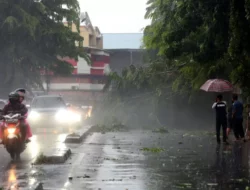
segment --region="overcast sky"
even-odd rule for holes
[[[144,19],[145,10],[146,8],[146,4],[147,0],[79,0],[81,7],[81,11],[88,12],[90,18],[94,26],[98,26],[102,33],[133,33],[142,32],[142,29],[150,22]]]

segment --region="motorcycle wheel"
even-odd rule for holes
[[[20,155],[20,153],[16,153],[16,157],[15,157],[17,161],[20,161],[21,160]]]
[[[18,152],[19,152],[18,148],[19,144],[17,140],[18,139],[14,139],[12,140],[7,142],[6,147],[6,148],[9,153],[12,160],[14,160],[18,158]],[[20,153],[19,156],[20,158]]]
[[[15,158],[15,153],[14,152],[10,152],[10,156],[13,161]]]

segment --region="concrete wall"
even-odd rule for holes
[[[145,64],[144,61],[144,54],[143,50],[131,50],[127,49],[121,50],[122,49],[119,49],[115,50],[105,50],[108,51],[110,54],[110,65],[111,71],[115,71],[116,72],[121,73],[123,69],[127,67],[132,64],[137,65],[137,66]]]
[[[90,72],[91,68],[88,64],[85,59],[79,57],[78,59],[77,68],[77,73],[80,74],[90,74],[91,72],[91,70]]]
[[[94,47],[100,49],[104,48],[103,47],[103,39],[102,37],[98,38],[97,35],[97,31],[92,32],[91,29],[86,26],[80,26],[80,35],[84,38],[83,45],[85,47]],[[78,32],[75,24],[72,24],[72,31],[74,32]],[[67,23],[63,23],[65,24],[66,27],[67,25]]]
[[[91,90],[96,91],[101,91],[103,89],[104,85],[105,84],[99,84],[83,83],[53,83],[49,85],[50,89],[50,90],[54,91],[52,90],[80,90],[93,91]],[[44,88],[46,89],[46,83],[43,83]]]
[[[89,47],[90,46],[89,33],[86,27],[82,26],[80,28],[80,35],[84,38],[83,45],[85,47]]]

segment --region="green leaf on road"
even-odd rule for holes
[[[230,181],[234,183],[249,183],[249,180],[244,178],[239,178],[241,179],[231,179]]]
[[[218,183],[207,183],[207,186],[218,186]]]
[[[158,133],[169,133],[169,131],[165,128],[158,128],[156,129],[155,129],[151,132]]]
[[[151,152],[155,153],[159,153],[164,151],[164,149],[160,148],[142,148],[141,151]]]
[[[188,189],[192,188],[192,184],[190,183],[180,183],[176,185],[177,188],[182,189]]]
[[[53,159],[46,156],[42,153],[40,154],[39,155],[36,159],[34,163],[36,165],[48,164],[53,163]]]

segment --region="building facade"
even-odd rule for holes
[[[66,100],[71,102],[74,101],[83,101],[85,100],[90,101],[95,99],[101,96],[104,85],[107,78],[106,74],[110,72],[110,65],[109,67],[110,60],[109,53],[103,50],[103,37],[98,27],[93,26],[87,13],[83,13],[85,17],[83,22],[80,27],[80,34],[84,39],[83,45],[86,52],[90,58],[92,63],[90,66],[85,59],[81,58],[77,61],[69,57],[64,57],[63,59],[73,66],[74,70],[71,76],[63,77],[42,74],[44,78],[43,86],[49,94],[59,94],[63,95]],[[77,30],[75,25],[72,25],[72,31],[76,32]],[[64,24],[67,25],[67,23]]]
[[[142,47],[143,33],[104,33],[103,36],[103,47],[110,55],[110,66],[111,70],[117,72],[117,73],[121,73],[123,69],[133,64],[133,65],[140,66],[145,65],[146,60],[145,57],[144,49]]]

